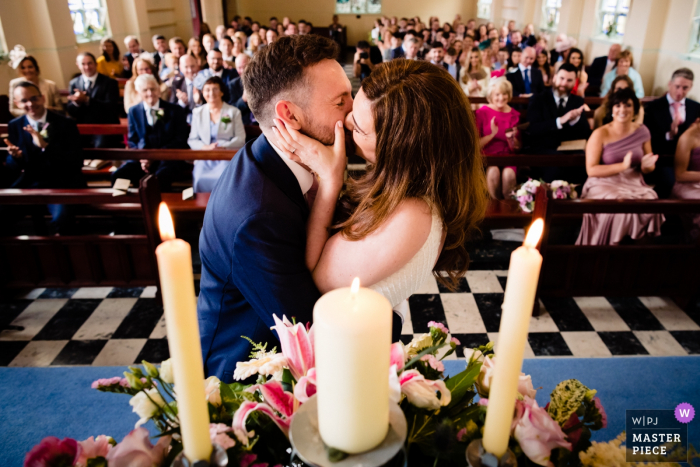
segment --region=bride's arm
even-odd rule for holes
[[[317,286],[322,293],[341,287],[349,287],[354,277],[359,277],[363,286],[371,286],[395,273],[408,263],[424,245],[430,233],[432,222],[432,216],[428,203],[419,199],[409,199],[402,202],[393,214],[374,232],[359,241],[350,241],[341,234],[334,235],[326,243],[317,266],[313,271],[313,277]]]
[[[310,215],[307,224],[307,239],[305,259],[307,267],[313,272],[317,265],[329,236],[329,231],[333,218],[336,204],[342,187],[344,170],[346,166],[344,129],[341,121],[336,123],[335,130],[335,141],[333,146],[327,147],[317,141],[307,137],[291,128],[286,128],[282,120],[276,120],[276,125],[273,129],[278,138],[278,146],[290,159],[304,164],[317,174],[318,190],[312,205]]]

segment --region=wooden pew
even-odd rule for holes
[[[700,291],[700,242],[675,244],[644,244],[605,246],[585,246],[550,244],[549,238],[553,222],[562,218],[581,217],[587,213],[662,213],[667,216],[700,212],[700,200],[559,200],[547,199],[544,190],[539,190],[536,197],[536,204],[533,218],[542,217],[546,223],[539,248],[543,258],[538,289],[538,297],[613,296],[667,296],[673,299],[681,308],[685,308]]]

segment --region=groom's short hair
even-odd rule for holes
[[[282,37],[257,52],[248,65],[242,79],[248,98],[248,103],[257,121],[266,126],[271,127],[274,116],[274,106],[280,98],[290,99],[295,92],[306,86],[304,82],[304,69],[327,59],[336,59],[339,53],[339,47],[335,42],[322,36],[314,35],[295,35]],[[294,102],[302,106],[304,102]]]

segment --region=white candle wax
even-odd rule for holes
[[[164,242],[156,248],[156,252],[166,324],[169,349],[173,367],[173,373],[178,406],[178,415],[185,457],[192,462],[210,459],[212,448],[209,433],[209,417],[204,385],[204,375],[199,330],[198,326],[190,245],[183,240],[174,238],[172,220],[165,204],[161,203],[159,219],[161,234]]]
[[[499,457],[503,456],[507,450],[517,393],[517,387],[522,365],[525,346],[536,293],[542,258],[536,247],[542,232],[543,222],[539,218],[532,225],[523,246],[519,247],[512,253],[502,309],[495,368],[490,386],[488,407],[482,443],[485,450]]]
[[[314,306],[314,329],[319,429],[321,437],[327,446],[352,454],[368,451],[381,444],[387,434],[389,425],[389,389],[388,384],[391,340],[392,308],[387,299],[373,290],[360,288],[358,279],[356,292],[348,288],[337,289],[324,295]]]

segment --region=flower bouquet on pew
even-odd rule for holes
[[[461,344],[442,323],[429,322],[429,333],[418,335],[407,345],[397,343],[392,345],[390,371],[388,376],[391,400],[403,409],[408,425],[406,445],[410,465],[466,465],[465,450],[471,441],[482,437],[491,379],[496,363],[492,344],[466,350],[466,369],[455,376],[445,377],[443,360],[453,354]],[[238,362],[234,377],[239,380],[257,376],[256,384],[224,383],[213,376],[202,382],[209,409],[211,441],[226,449],[230,466],[263,467],[270,465],[290,465],[291,446],[288,439],[289,428],[297,409],[316,393],[313,328],[274,317],[282,351],[255,344],[249,362]],[[46,438],[26,456],[25,467],[54,466],[106,467],[141,466],[169,466],[182,448],[178,418],[177,397],[170,361],[166,360],[158,367],[143,361],[143,368],[131,367],[123,376],[97,380],[91,385],[96,390],[131,396],[129,403],[139,417],[135,429],[118,444],[104,435],[81,442],[69,439]],[[518,465],[578,465],[578,453],[590,447],[590,432],[606,426],[606,415],[596,393],[575,379],[559,383],[546,407],[540,407],[534,399],[536,393],[529,375],[521,374],[511,431],[510,449],[518,456]],[[143,424],[151,419],[158,432],[153,445]],[[339,460],[346,456],[342,452],[329,450],[329,458]]]
[[[517,200],[523,212],[529,213],[534,211],[536,193],[538,188],[543,187],[547,190],[548,197],[554,199],[577,199],[578,195],[575,189],[576,185],[563,180],[556,180],[548,184],[541,180],[528,179],[528,181],[516,187],[510,196],[514,199]]]

